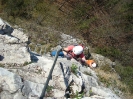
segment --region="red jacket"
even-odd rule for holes
[[[83,52],[79,55],[75,55],[73,52],[73,48],[76,46],[73,45],[71,45],[67,47],[69,51],[68,50],[68,54],[69,54],[74,58],[83,58],[84,56]]]

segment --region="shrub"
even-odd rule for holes
[[[46,90],[49,94],[50,90],[51,92],[54,87],[52,86],[50,86],[48,85]]]
[[[84,95],[84,93],[80,94],[78,93],[80,92],[76,91],[76,94],[72,94],[70,97],[73,99],[73,98],[76,99],[82,99],[82,98]]]
[[[72,71],[75,75],[77,71],[77,69],[78,67],[74,64],[72,64],[71,69],[71,73]]]

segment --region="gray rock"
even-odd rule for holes
[[[111,90],[106,88],[100,87],[92,87],[92,92],[100,96],[102,96],[106,98],[107,99],[121,99],[117,96],[112,92],[111,91]]]
[[[1,46],[0,53],[1,51],[0,55],[1,54],[3,58],[2,62],[1,60],[0,63],[14,63],[23,64],[24,62],[28,62],[32,61],[30,59],[30,53],[28,53],[27,46],[26,42],[28,41],[28,37],[21,31],[17,29],[13,29],[8,23],[4,21],[0,18],[0,44],[1,45],[0,48]],[[4,34],[6,35],[3,35]]]
[[[6,35],[5,38],[5,39],[4,43],[17,44],[19,42],[19,38],[18,40],[17,38]]]
[[[13,99],[28,99],[28,97],[23,95],[20,91],[14,95]]]
[[[0,99],[14,99],[12,98],[13,96],[10,92],[6,91],[2,91],[0,94]]]
[[[78,39],[66,34],[62,34],[61,36],[62,40],[60,43],[62,47],[65,47],[71,44],[72,45],[76,45],[82,42]]]
[[[11,72],[10,72],[7,70],[3,68],[0,68],[0,85],[2,85],[2,89],[11,92],[9,93],[13,93],[20,89],[21,89],[21,88],[23,84],[21,80],[21,77]]]
[[[30,97],[34,97],[36,99],[39,97],[40,97],[42,90],[44,86],[43,84],[39,84],[32,82],[28,81],[24,81],[24,88],[23,86],[22,91],[23,95]]]
[[[91,55],[96,62],[97,62],[98,66],[105,66],[106,65],[111,66],[112,65],[112,61],[109,59],[99,54],[93,53],[91,53]]]

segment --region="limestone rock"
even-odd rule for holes
[[[0,85],[3,85],[1,86],[3,90],[10,91],[8,92],[13,93],[20,89],[21,89],[21,88],[23,84],[21,80],[21,77],[11,72],[10,72],[7,70],[3,68],[0,68]]]
[[[21,64],[25,64],[23,63],[28,62],[32,61],[30,59],[30,52],[29,54],[26,42],[28,41],[28,37],[21,31],[17,29],[13,29],[9,24],[1,19],[0,20],[0,30],[2,34],[0,34],[0,54],[2,58],[0,62],[1,63],[8,64],[6,63],[10,64],[12,63]]]
[[[14,29],[13,33],[12,31],[12,36],[14,36],[14,37],[19,39],[19,43],[26,43],[28,41],[28,37],[24,34],[24,32],[18,29]]]
[[[99,54],[93,53],[91,53],[92,56],[95,61],[97,62],[98,66],[105,66],[106,65],[111,66],[112,65],[112,61],[109,59]]]

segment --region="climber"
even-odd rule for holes
[[[64,56],[68,59],[72,59],[73,58],[79,61],[84,62],[86,61],[85,57],[83,53],[83,48],[84,50],[83,46],[79,45],[73,46],[75,45],[72,45],[68,46],[64,48],[63,47],[63,52]]]
[[[58,56],[65,57],[69,60],[71,60],[73,58],[76,60],[81,61],[83,63],[86,61],[85,57],[83,53],[83,49],[84,49],[82,45],[70,45],[64,48],[62,48],[62,51],[58,54],[60,55]],[[56,51],[52,51],[51,54],[51,56],[55,56],[56,55]]]
[[[59,56],[64,57],[65,57],[69,60],[71,60],[73,58],[79,62],[83,65],[88,65],[91,67],[90,64],[88,64],[88,59],[87,61],[83,52],[84,48],[82,45],[70,45],[64,48],[62,48],[62,50],[59,54]],[[54,50],[52,53],[51,51],[51,56],[55,56],[56,52]],[[94,67],[96,67],[95,65]]]

